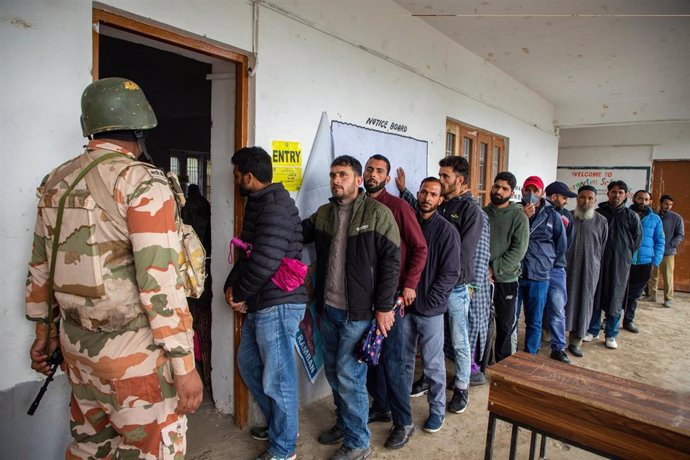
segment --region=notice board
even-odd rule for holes
[[[409,191],[416,195],[422,180],[428,176],[427,160],[428,150],[428,142],[393,133],[379,131],[341,122],[333,121],[331,126],[333,139],[334,156],[349,155],[359,160],[364,168],[367,160],[374,154],[380,154],[388,158],[391,164],[390,181],[386,188],[387,191],[395,196],[400,196],[395,183],[396,168],[403,167],[406,174],[406,185]]]

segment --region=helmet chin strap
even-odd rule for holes
[[[152,157],[148,153],[145,141],[146,136],[146,132],[142,130],[135,130],[134,133],[136,137],[138,145],[141,151],[141,157],[146,161],[152,164],[154,164]]]

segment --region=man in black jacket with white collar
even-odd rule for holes
[[[301,221],[295,203],[281,183],[272,183],[272,165],[269,153],[258,147],[249,147],[238,150],[233,157],[235,183],[239,185],[240,195],[247,197],[241,240],[251,245],[251,251],[241,253],[225,283],[226,300],[236,313],[247,313],[237,354],[239,372],[268,421],[268,428],[256,427],[251,430],[252,437],[269,439],[268,449],[259,458],[294,458],[298,425],[298,405],[297,376],[293,350],[293,339],[304,314],[307,295],[303,284],[288,292],[274,282],[274,277],[284,258],[301,260],[302,242]]]

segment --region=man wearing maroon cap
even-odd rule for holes
[[[529,353],[536,354],[539,350],[541,339],[542,318],[547,297],[549,284],[553,269],[556,263],[562,259],[564,268],[567,245],[565,230],[560,214],[556,210],[548,201],[543,198],[544,186],[542,179],[537,176],[530,176],[525,181],[522,188],[522,202],[530,223],[530,236],[527,252],[522,263],[522,270],[519,281],[518,298],[518,316],[521,303],[524,303],[526,329],[524,350]],[[565,275],[561,281],[565,284]]]

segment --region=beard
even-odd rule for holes
[[[510,196],[505,197],[501,198],[498,194],[491,194],[490,197],[491,203],[494,205],[501,205],[509,201],[510,200]]]
[[[383,189],[386,185],[385,181],[380,182],[373,185],[372,186],[373,182],[372,181],[371,185],[369,181],[364,183],[364,187],[367,192],[370,193],[375,193]]]
[[[646,213],[647,211],[648,206],[641,204],[634,203],[631,205],[631,209],[636,212],[641,213]]]
[[[241,197],[247,197],[250,195],[251,191],[248,189],[247,189],[240,185],[239,188],[239,193]]]
[[[575,219],[585,221],[594,219],[595,207],[587,208],[576,207],[573,213]]]

